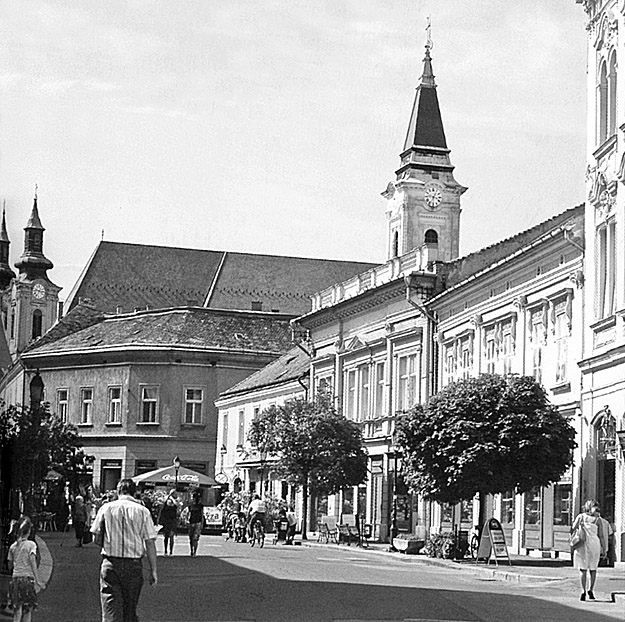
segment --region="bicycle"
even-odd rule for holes
[[[252,528],[252,533],[250,539],[250,544],[253,548],[257,541],[260,549],[264,547],[265,537],[264,527],[260,521],[255,521]]]
[[[470,538],[469,545],[469,549],[472,560],[476,560],[479,547],[479,527],[475,526],[472,531],[472,534]]]

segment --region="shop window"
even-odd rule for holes
[[[515,520],[515,494],[512,489],[501,494],[501,524],[509,527],[514,526]]]
[[[152,471],[157,469],[157,460],[135,460],[135,476]]]
[[[572,522],[572,484],[556,484],[554,487],[554,525],[571,526]]]
[[[341,514],[354,514],[354,489],[351,487],[342,490],[342,499]]]
[[[525,524],[528,525],[538,525],[541,521],[541,490],[538,486],[525,494],[524,516]]]

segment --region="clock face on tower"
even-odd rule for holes
[[[33,297],[38,300],[42,300],[45,296],[45,290],[44,286],[40,283],[36,283],[33,287],[32,292]]]
[[[431,184],[433,185],[426,186],[425,191],[424,197],[426,205],[432,209],[437,208],[440,204],[442,200],[442,193],[440,189],[437,185]]]

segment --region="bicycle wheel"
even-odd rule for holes
[[[250,536],[250,546],[253,547],[254,547],[256,540],[256,532],[257,531],[253,530]]]
[[[478,539],[476,535],[473,535],[470,542],[470,550],[471,558],[476,560],[479,543]]]
[[[262,548],[264,547],[265,537],[265,536],[264,532],[259,530],[258,535],[259,543],[259,547]]]

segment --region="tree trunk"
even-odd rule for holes
[[[302,487],[303,501],[302,510],[303,508],[302,531],[302,540],[307,540],[307,532],[308,510],[308,486],[307,481]]]

